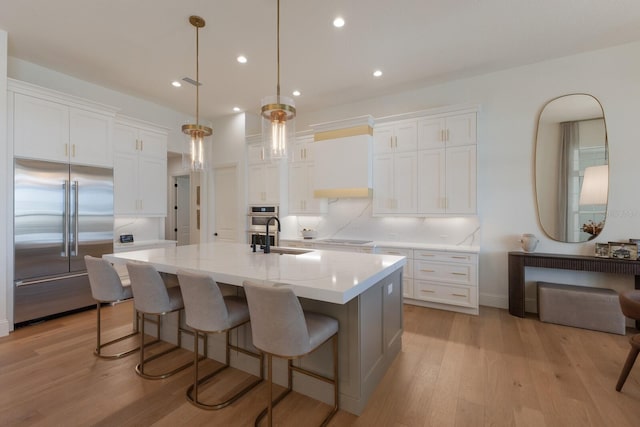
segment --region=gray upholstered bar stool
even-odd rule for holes
[[[133,298],[130,286],[123,286],[118,274],[112,265],[106,260],[86,255],[84,258],[87,269],[92,295],[97,304],[97,341],[94,353],[97,357],[108,359],[117,359],[131,354],[137,351],[139,347],[118,353],[110,354],[103,354],[102,349],[116,343],[135,336],[138,334],[138,315],[136,312],[136,326],[133,332],[115,339],[102,343],[101,338],[101,305],[104,303],[115,303]]]
[[[633,290],[631,291],[623,292],[619,295],[619,299],[622,312],[627,317],[636,320],[640,320],[640,290]],[[621,372],[615,389],[620,392],[631,370],[640,351],[640,334],[634,334],[629,341],[631,346],[624,366]]]
[[[196,332],[194,343],[194,383],[188,389],[186,394],[189,401],[196,406],[203,409],[221,409],[234,402],[262,381],[264,369],[263,364],[264,358],[263,354],[253,352],[232,344],[231,340],[230,331],[249,322],[249,312],[246,300],[236,296],[223,296],[216,281],[209,276],[185,271],[178,271],[177,275],[182,292],[185,308],[186,324]],[[236,350],[259,360],[260,376],[225,400],[214,403],[205,403],[198,398],[199,387],[228,367],[230,362],[230,349]],[[202,378],[199,378],[198,336],[203,335],[205,345],[204,354],[207,354],[207,338],[208,333],[225,333],[226,337],[225,354],[225,364],[220,368]]]
[[[181,347],[181,333],[194,334],[180,326],[182,318],[181,313],[184,307],[180,287],[173,287],[167,288],[159,273],[152,264],[128,262],[127,266],[134,298],[134,304],[136,309],[142,317],[146,314],[158,315],[158,330],[160,330],[161,316],[178,311],[177,345],[149,357],[145,358],[145,347],[144,343],[145,329],[145,321],[141,322],[140,330],[141,336],[140,362],[135,369],[140,376],[146,379],[161,379],[166,378],[192,365],[193,360],[170,371],[154,375],[145,373],[145,364],[157,359]]]
[[[310,312],[304,312],[297,297],[289,287],[273,287],[245,281],[243,285],[248,303],[251,320],[253,345],[267,354],[267,376],[269,391],[269,402],[267,408],[258,415],[255,422],[256,427],[266,414],[268,418],[268,426],[272,425],[272,410],[292,389],[292,378],[293,370],[334,385],[334,405],[330,413],[326,416],[321,425],[325,427],[338,409],[338,333],[339,325],[337,320],[326,315]],[[303,357],[317,349],[331,338],[333,342],[333,379],[293,365],[293,360]],[[272,397],[272,356],[288,359],[288,388],[274,401]]]

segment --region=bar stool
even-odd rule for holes
[[[145,347],[144,343],[145,329],[145,321],[141,322],[140,332],[141,338],[140,360],[135,369],[137,374],[146,379],[164,379],[192,365],[193,360],[170,371],[154,375],[145,373],[144,369],[146,364],[161,357],[181,348],[181,333],[194,334],[190,331],[180,327],[182,318],[181,313],[184,308],[180,287],[173,287],[167,288],[158,271],[150,264],[134,262],[128,262],[126,266],[129,273],[134,299],[135,308],[142,316],[149,314],[158,316],[158,338],[160,338],[159,330],[161,316],[178,311],[177,345],[155,355],[145,358]]]
[[[633,290],[631,291],[623,292],[619,295],[619,299],[622,312],[625,316],[635,320],[640,320],[640,290]],[[616,387],[616,391],[620,392],[631,370],[640,351],[640,334],[634,334],[629,341],[631,346],[624,366],[620,374]]]
[[[193,273],[185,271],[178,271],[177,274],[185,305],[186,324],[195,331],[194,360],[194,383],[186,391],[187,399],[194,405],[203,409],[213,410],[224,408],[245,394],[263,380],[264,375],[263,354],[253,352],[232,344],[230,336],[230,331],[248,323],[250,319],[246,300],[235,296],[223,296],[215,280],[207,275]],[[230,349],[236,350],[259,360],[260,372],[260,377],[250,383],[226,400],[215,403],[204,403],[198,399],[199,387],[228,367],[230,362]],[[210,333],[225,333],[226,337],[225,356],[225,365],[200,379],[199,378],[198,336],[203,335],[205,344],[205,356],[207,351],[206,344],[206,336]]]
[[[118,274],[111,264],[106,260],[86,255],[84,258],[87,269],[92,296],[97,304],[97,341],[94,353],[97,357],[108,359],[115,359],[127,356],[137,351],[139,346],[123,352],[111,354],[102,354],[103,348],[132,337],[138,335],[138,316],[136,312],[136,320],[135,331],[128,334],[104,343],[101,342],[101,305],[104,303],[115,303],[133,298],[130,286],[123,286]]]
[[[284,287],[271,287],[245,281],[243,285],[247,299],[251,319],[253,344],[257,348],[267,354],[267,378],[269,390],[269,402],[267,408],[262,411],[255,420],[256,427],[266,414],[268,418],[268,425],[272,426],[272,409],[288,394],[292,391],[292,379],[293,371],[305,374],[333,385],[334,389],[334,405],[331,411],[324,419],[321,425],[325,427],[338,409],[338,321],[328,316],[311,312],[304,312],[292,289]],[[332,338],[333,350],[333,379],[293,365],[293,360],[303,357],[316,349]],[[272,356],[288,359],[288,387],[276,400],[272,399]]]

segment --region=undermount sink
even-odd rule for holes
[[[298,255],[307,253],[311,252],[311,250],[305,249],[287,248],[279,247],[271,247],[270,249],[271,253],[274,253],[282,255],[285,254],[294,255]]]

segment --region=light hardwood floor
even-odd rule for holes
[[[543,323],[533,318],[522,319],[511,316],[504,310],[481,307],[479,317],[411,306],[405,306],[403,348],[360,417],[341,411],[331,420],[333,426],[640,426],[640,361],[631,374],[621,394],[615,391],[615,384],[628,350],[627,337]],[[185,401],[184,392],[192,379],[192,372],[185,371],[167,380],[157,381],[144,380],[134,373],[137,355],[114,361],[96,359],[92,353],[95,337],[95,311],[89,311],[18,329],[8,337],[0,338],[0,425],[15,426],[148,426],[210,425],[215,426],[249,426],[266,401],[266,387],[262,384],[231,406],[219,411],[201,411]],[[302,426],[316,425],[329,407],[294,393],[275,414],[278,425]],[[126,332],[131,322],[131,304],[127,303],[103,309],[105,327],[116,333]],[[220,382],[243,380],[246,376],[232,369]],[[191,357],[189,352],[181,351],[174,360]]]

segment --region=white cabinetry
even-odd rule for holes
[[[476,121],[476,112],[465,112],[467,113],[442,115],[418,119],[418,211],[425,214],[476,214]]]
[[[114,129],[115,152],[114,167],[114,211],[116,215],[153,216],[167,216],[167,135],[165,131],[149,124],[128,119],[119,119],[116,123]]]
[[[419,142],[419,149],[440,148],[463,145],[469,145],[476,144],[476,112],[471,113],[455,114],[442,117],[426,118],[418,120]]]
[[[292,150],[293,162],[289,164],[289,214],[298,215],[313,215],[326,213],[328,208],[328,202],[326,198],[315,198],[313,193],[315,188],[314,184],[315,172],[315,159],[314,152],[315,144],[311,136],[298,139]]]
[[[451,306],[455,310],[474,314],[478,314],[478,303],[477,254],[458,252],[445,252],[425,250],[414,250],[414,278],[413,299],[430,303],[445,304]]]
[[[406,256],[406,263],[403,269],[403,298],[413,298],[414,294],[414,281],[413,276],[414,254],[414,250],[409,248],[383,247],[375,247],[375,253],[388,255],[401,256]]]
[[[281,162],[271,162],[265,159],[263,148],[260,143],[252,143],[247,146],[248,172],[248,204],[273,204],[278,205],[280,202],[280,168]]]
[[[418,211],[422,213],[451,214],[474,214],[476,210],[476,145],[469,146],[456,146],[451,148],[422,150],[418,151]]]
[[[417,183],[418,185],[416,152],[417,146],[417,122],[412,120],[376,127],[374,131],[373,193],[373,214],[417,214]]]
[[[13,102],[11,127],[13,131],[14,155],[20,157],[94,166],[113,167],[112,127],[115,111],[105,106],[17,81],[10,81],[9,87]]]

